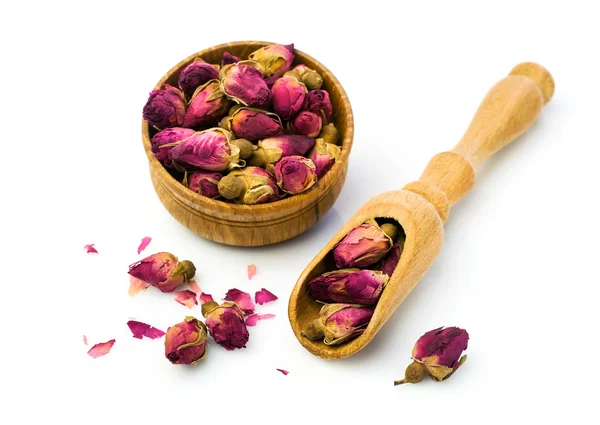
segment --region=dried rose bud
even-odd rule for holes
[[[228,52],[224,52],[222,57],[221,66],[221,67],[241,61],[239,57],[232,55]]]
[[[171,152],[171,157],[174,163],[184,169],[195,169],[197,168],[208,171],[222,171],[237,167],[239,160],[239,148],[230,144],[231,134],[225,130],[218,127],[198,132],[180,144],[174,147]]]
[[[258,166],[264,168],[275,164],[283,157],[294,155],[304,156],[315,144],[315,140],[306,136],[300,135],[281,135],[264,139],[258,143],[258,148],[248,160],[248,165]]]
[[[217,172],[195,171],[187,176],[186,186],[193,191],[207,197],[212,198],[219,196],[217,185],[223,176],[221,173]]]
[[[237,146],[240,150],[239,155],[241,159],[246,159],[250,157],[257,150],[257,146],[253,144],[249,141],[245,139],[235,139],[230,142],[232,145]]]
[[[151,140],[152,151],[157,159],[166,167],[172,167],[172,162],[170,156],[170,152],[174,145],[171,144],[183,141],[195,134],[195,131],[191,129],[178,127],[171,128],[167,128],[156,133]],[[161,147],[164,145],[171,145],[169,146]]]
[[[261,48],[253,52],[249,55],[249,59],[258,62],[261,66],[264,72],[265,78],[274,77],[273,81],[281,76],[291,68],[291,65],[294,59],[294,44],[287,45],[273,44]]]
[[[288,120],[299,111],[301,110],[304,102],[306,92],[306,88],[303,83],[297,81],[295,78],[289,76],[277,79],[273,85],[272,90],[272,104],[274,112],[280,116],[283,120]]]
[[[339,158],[341,150],[338,146],[324,142],[324,139],[319,138],[315,140],[315,145],[308,156],[313,162],[315,164],[317,176],[320,179],[330,170],[333,165]]]
[[[298,194],[304,192],[315,184],[317,180],[316,170],[315,166],[311,160],[301,156],[293,155],[282,158],[275,166],[274,172],[277,184],[284,192],[292,194]]]
[[[312,69],[303,64],[297,64],[292,70],[296,71],[297,72],[301,75],[308,71],[312,71]]]
[[[279,190],[276,184],[274,176],[267,171],[258,167],[248,166],[243,168],[232,171],[219,182],[218,189],[220,194],[226,199],[230,199],[237,203],[252,205],[257,204],[276,201],[280,199]]]
[[[161,252],[149,256],[137,262],[130,265],[128,273],[132,276],[148,284],[155,286],[163,292],[172,292],[179,286],[187,282],[194,277],[196,270],[192,262],[185,260],[180,262],[177,257],[170,253],[166,252]]]
[[[395,381],[393,385],[399,385],[407,382],[416,383],[421,381],[428,373],[435,381],[441,381],[451,376],[466,360],[467,356],[465,355],[461,357],[462,352],[467,349],[469,336],[466,330],[455,327],[451,327],[445,328],[441,327],[426,333],[419,338],[414,347],[412,353],[413,363],[407,367],[404,380]]]
[[[230,118],[229,116],[225,116],[219,121],[218,126],[219,127],[229,132],[232,132],[230,122]]]
[[[340,136],[338,131],[332,122],[324,126],[323,125],[321,132],[318,137],[323,139],[326,143],[335,145],[339,145],[340,140]]]
[[[221,70],[221,84],[223,92],[231,99],[237,103],[246,106],[251,106],[260,107],[268,104],[271,97],[271,93],[265,81],[264,81],[262,72],[248,63],[239,63],[228,65]]]
[[[232,350],[236,348],[244,348],[249,338],[249,334],[244,321],[244,315],[238,306],[232,302],[225,302],[220,305],[212,300],[206,300],[208,294],[205,294],[205,301],[202,305],[202,313],[205,318],[206,325],[215,342],[228,350]]]
[[[302,82],[302,77],[300,73],[296,70],[290,70],[283,74],[284,77],[292,77],[296,79],[297,81]]]
[[[376,263],[384,257],[391,248],[393,244],[392,238],[373,220],[365,223],[351,230],[333,249],[333,254],[336,265],[339,268],[355,267],[364,268]]]
[[[185,116],[183,126],[190,128],[197,128],[211,126],[217,124],[219,121],[227,112],[231,103],[227,97],[223,95],[220,89],[220,82],[214,79],[198,87],[193,94],[189,103]]]
[[[282,126],[281,119],[275,114],[259,109],[243,107],[236,110],[230,117],[230,127],[237,137],[251,141],[255,141],[277,135],[282,132]]]
[[[302,81],[306,86],[310,90],[320,90],[323,84],[323,80],[321,76],[317,72],[313,70],[309,70],[302,74]]]
[[[294,134],[299,134],[304,135],[311,138],[316,138],[319,134],[321,130],[322,122],[322,117],[313,112],[307,111],[303,111],[296,115],[293,119],[290,124],[290,131]]]
[[[169,127],[178,127],[182,126],[186,110],[186,105],[183,93],[175,87],[165,84],[164,90],[155,90],[150,93],[148,100],[143,109],[143,117],[147,120],[149,124],[159,129],[163,129]]]
[[[322,115],[324,115],[328,123],[332,121],[332,106],[330,98],[328,92],[324,90],[312,90],[306,94],[303,109]]]
[[[381,271],[386,275],[391,277],[399,261],[401,254],[403,250],[403,245],[395,243],[390,250],[385,258],[381,262],[376,269]]]
[[[204,358],[206,354],[206,347],[208,340],[207,328],[202,322],[195,318],[190,316],[186,316],[184,321],[168,328],[165,338],[165,357],[173,364],[179,364],[194,365]]]
[[[338,270],[326,273],[312,280],[308,284],[308,289],[311,295],[318,301],[329,303],[345,303],[367,305],[372,305],[376,304],[389,277],[380,271],[366,270],[352,268]]]
[[[182,70],[179,77],[178,82],[180,88],[189,99],[192,96],[196,89],[211,80],[218,78],[218,71],[219,73],[218,65],[213,65],[208,63],[201,59],[197,59]]]
[[[309,323],[302,332],[302,335],[312,340],[319,340],[324,338],[325,345],[338,345],[362,334],[366,328],[373,314],[372,308],[351,304],[326,304],[320,309],[319,318]]]

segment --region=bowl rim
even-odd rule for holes
[[[345,170],[353,142],[354,132],[354,121],[350,101],[342,85],[332,72],[320,62],[311,56],[300,50],[294,49],[295,57],[300,56],[305,58],[314,63],[322,75],[326,75],[334,89],[339,92],[340,102],[343,106],[343,111],[336,112],[345,114],[346,126],[345,130],[341,137],[341,154],[330,170],[309,189],[302,193],[269,203],[251,205],[231,203],[203,196],[193,191],[174,178],[156,158],[151,149],[150,126],[146,120],[142,118],[142,136],[144,148],[151,167],[159,174],[159,180],[168,186],[178,198],[196,210],[203,210],[218,211],[225,208],[229,214],[237,215],[257,214],[257,219],[264,214],[264,220],[271,220],[273,211],[290,209],[290,212],[300,212],[310,207],[328,194]],[[278,43],[263,41],[237,41],[212,46],[197,52],[185,58],[172,67],[154,86],[153,90],[159,90],[172,75],[178,72],[187,64],[195,59],[215,50],[225,50],[235,47],[249,47],[256,45],[257,49],[264,46]]]

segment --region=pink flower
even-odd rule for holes
[[[219,182],[223,176],[223,174],[219,172],[201,171],[195,171],[189,174],[186,182],[189,189],[201,195],[211,198],[219,197],[218,186]]]
[[[245,348],[249,335],[244,320],[244,316],[237,304],[230,302],[226,302],[220,305],[213,301],[207,301],[202,304],[202,313],[204,317],[210,334],[216,343],[228,350],[232,350],[238,348]]]
[[[169,127],[180,127],[183,123],[186,110],[186,105],[183,93],[175,87],[165,84],[165,88],[161,90],[155,90],[150,93],[148,100],[143,109],[143,117],[147,120],[149,124],[159,129],[163,129]]]
[[[230,125],[231,129],[238,138],[242,138],[252,142],[274,136],[278,135],[282,130],[282,124],[280,118],[275,114],[257,109],[244,107],[236,110],[230,120]]]
[[[273,44],[261,48],[253,52],[249,55],[249,59],[258,62],[260,65],[265,77],[274,77],[269,81],[271,82],[280,77],[291,68],[291,65],[294,59],[294,44],[287,45]]]
[[[330,98],[328,92],[324,90],[313,90],[308,92],[305,98],[303,109],[316,113],[320,115],[324,115],[329,124],[332,120],[332,106]]]
[[[278,185],[284,192],[292,194],[299,194],[313,186],[317,182],[316,167],[310,159],[295,155],[282,158],[275,166],[275,177]]]
[[[356,267],[363,268],[374,264],[383,258],[391,248],[393,243],[390,237],[374,222],[372,223],[364,223],[351,231],[334,247],[333,254],[336,265],[339,268]]]
[[[178,145],[173,148],[171,152],[171,157],[174,163],[187,170],[201,169],[207,171],[224,171],[237,165],[239,161],[239,148],[228,143],[232,134],[220,128],[215,128],[207,130],[198,132]]]
[[[214,79],[207,82],[195,90],[188,105],[183,124],[184,127],[193,128],[205,128],[215,125],[226,115],[231,103],[228,98],[222,94],[219,80]]]
[[[194,365],[204,358],[206,354],[206,345],[208,341],[207,329],[204,323],[193,317],[187,316],[184,321],[168,328],[165,339],[165,357],[173,364],[189,364]]]
[[[181,142],[194,135],[195,131],[188,128],[174,127],[172,128],[167,128],[158,132],[152,137],[151,142],[152,150],[157,160],[161,162],[165,167],[170,168],[172,167],[172,161],[170,155],[170,153],[176,143]]]
[[[325,345],[337,345],[354,338],[362,334],[366,328],[373,314],[373,308],[350,304],[325,304],[320,311],[319,318],[313,321],[303,330],[302,335],[312,340],[319,340],[324,338]]]
[[[188,98],[191,97],[196,89],[211,80],[218,79],[219,72],[218,71],[218,65],[212,65],[199,58],[185,67],[181,72],[178,81],[179,86]]]
[[[222,78],[221,85],[223,92],[231,99],[237,103],[247,106],[262,107],[267,105],[271,97],[271,93],[265,81],[264,81],[262,72],[247,63],[241,62],[225,66],[221,71]]]
[[[172,292],[179,286],[185,283],[195,275],[195,266],[189,261],[185,260],[180,262],[174,255],[167,252],[161,252],[147,257],[129,266],[129,274],[134,277],[148,284],[155,286],[163,292]]]
[[[388,280],[388,276],[379,271],[355,269],[343,269],[325,273],[318,277],[311,280],[308,284],[308,289],[310,293],[317,301],[333,303],[345,303],[367,305],[373,305],[377,303],[384,287]]]
[[[296,79],[290,76],[286,76],[276,80],[272,88],[272,103],[274,112],[280,116],[283,120],[288,120],[298,112],[301,110],[305,99],[306,87]]]
[[[222,58],[221,63],[221,67],[225,67],[227,65],[235,63],[241,61],[239,57],[232,55],[228,52],[224,52]]]
[[[311,138],[316,138],[319,134],[321,130],[322,122],[322,117],[313,112],[307,111],[302,111],[295,116],[291,122],[290,127],[290,131],[294,134],[299,134],[304,135]]]

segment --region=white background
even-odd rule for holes
[[[600,32],[592,2],[507,1],[495,2],[327,2],[323,1],[229,2],[15,2],[1,5],[2,76],[2,276],[1,423],[216,423],[419,423],[451,424],[510,423],[591,423],[597,421],[599,260],[598,195]],[[338,77],[352,101],[356,130],[347,183],[334,208],[311,230],[291,241],[265,248],[231,248],[200,239],[170,217],[153,192],[140,136],[141,110],[153,85],[173,64],[197,51],[222,42],[254,39],[289,43],[319,59]],[[306,264],[362,204],[375,194],[415,181],[432,154],[451,148],[463,133],[486,91],[521,61],[537,61],[553,73],[557,91],[532,129],[481,168],[473,191],[450,212],[444,249],[433,267],[369,346],[349,359],[326,362],[306,352],[292,334],[286,315],[288,294]],[[154,238],[144,254],[168,250],[197,264],[199,286],[219,298],[232,286],[252,293],[265,286],[281,298],[258,309],[278,316],[253,328],[247,349],[228,352],[211,342],[206,360],[194,368],[172,366],[164,357],[162,341],[134,340],[125,324],[130,316],[164,329],[191,313],[168,295],[151,289],[129,298],[127,266],[141,257],[135,252],[142,236]],[[466,364],[449,381],[392,387],[392,381],[402,377],[415,340],[426,331],[442,325],[466,327],[471,336]],[[82,334],[93,343],[117,338],[111,354],[95,360],[86,355]],[[258,266],[257,278],[248,282],[245,267],[252,262]],[[88,256],[81,247],[94,242],[101,255]],[[290,375],[282,376],[275,368],[289,369]]]

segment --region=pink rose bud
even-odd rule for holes
[[[218,185],[218,192],[226,199],[232,200],[237,203],[251,205],[272,202],[280,199],[279,190],[273,175],[260,167],[248,166],[241,169],[234,170],[226,176],[222,178]]]
[[[179,86],[186,96],[190,98],[197,88],[214,79],[218,79],[219,70],[217,65],[213,65],[206,62],[201,59],[197,59],[182,70],[179,77],[178,82]]]
[[[405,378],[394,382],[394,386],[408,382],[414,383],[421,382],[428,373],[435,381],[441,381],[447,379],[466,361],[467,355],[461,356],[462,352],[467,349],[469,336],[466,330],[455,327],[451,327],[445,328],[441,327],[426,333],[417,340],[412,352],[413,363],[407,367]]]
[[[364,223],[351,231],[334,247],[333,252],[334,259],[337,267],[342,268],[353,267],[364,268],[376,263],[386,255],[393,245],[393,239],[373,220],[370,222]]]
[[[149,256],[137,262],[130,265],[128,273],[132,276],[148,284],[156,287],[163,292],[172,292],[179,286],[187,282],[194,277],[196,270],[192,262],[185,260],[180,262],[177,257],[170,253],[166,252],[161,252]]]
[[[221,66],[221,67],[241,61],[239,57],[232,55],[228,52],[224,52],[222,57]]]
[[[293,155],[282,158],[275,166],[274,172],[277,184],[284,192],[292,194],[298,194],[305,191],[314,185],[317,180],[316,169],[314,164],[310,159],[300,156]]]
[[[294,155],[304,156],[315,144],[315,140],[306,136],[300,135],[281,135],[264,139],[258,143],[258,148],[248,160],[247,164],[265,168],[271,167],[283,157]]]
[[[290,126],[290,130],[293,134],[297,134],[304,135],[311,138],[316,138],[319,134],[321,130],[322,122],[322,117],[313,112],[307,111],[302,111],[292,119]]]
[[[223,116],[226,115],[231,103],[227,97],[223,95],[220,89],[220,82],[214,79],[198,87],[193,94],[189,102],[183,125],[189,128],[196,128],[212,126],[216,125]]]
[[[206,347],[208,340],[207,327],[200,321],[192,316],[187,316],[184,321],[168,328],[165,338],[165,357],[173,364],[177,364],[194,365],[204,358],[206,354]]]
[[[292,69],[297,72],[301,75],[308,71],[312,71],[312,69],[303,64],[298,64]]]
[[[359,305],[349,304],[325,304],[320,311],[319,318],[309,323],[302,332],[302,335],[312,340],[320,340],[324,338],[325,345],[338,345],[362,334],[366,328],[373,314],[373,309],[369,307],[363,307]]]
[[[303,109],[309,111],[314,112],[320,115],[324,115],[328,122],[332,122],[332,106],[330,98],[328,92],[324,90],[313,90],[306,93]]]
[[[327,143],[323,139],[319,138],[315,140],[315,145],[307,157],[312,160],[315,165],[318,178],[322,178],[331,168],[333,165],[339,158],[341,150],[339,146]]]
[[[283,120],[288,120],[299,111],[301,110],[305,99],[306,88],[303,83],[290,76],[286,76],[276,80],[272,88],[272,104],[274,112],[280,116]]]
[[[280,77],[291,68],[291,65],[294,59],[294,44],[287,45],[273,44],[260,48],[249,55],[249,59],[257,62],[260,64],[266,78],[273,77],[272,81]]]
[[[345,303],[367,305],[372,305],[376,304],[389,277],[380,271],[355,269],[342,269],[326,273],[312,280],[308,284],[308,289],[311,295],[318,301],[328,303]]]
[[[230,144],[231,134],[225,130],[217,127],[196,133],[192,136],[173,148],[171,152],[171,157],[174,163],[184,169],[200,169],[208,171],[224,171],[231,168],[235,168],[239,161],[239,148]]]
[[[248,63],[239,62],[234,64],[228,65],[221,70],[221,81],[222,89],[227,96],[234,101],[245,106],[251,106],[260,107],[268,104],[271,97],[271,93],[264,80],[262,72]]]
[[[253,108],[243,107],[236,110],[230,118],[230,128],[238,138],[245,139],[251,142],[277,135],[282,132],[282,124],[280,119],[276,114]]]
[[[219,306],[215,301],[210,300],[202,303],[202,313],[205,318],[206,325],[215,342],[228,350],[232,350],[238,348],[244,348],[249,338],[249,334],[244,321],[244,314],[236,304],[232,302],[225,302]]]
[[[170,152],[175,143],[183,141],[195,134],[195,131],[191,129],[178,127],[173,127],[162,130],[154,135],[151,140],[152,151],[157,159],[166,167],[172,167],[172,162],[170,156]],[[170,145],[168,146],[163,146],[164,145]]]
[[[385,258],[381,262],[376,269],[381,271],[388,276],[391,277],[399,261],[401,254],[403,250],[403,245],[395,243],[390,250]]]
[[[150,93],[148,100],[143,109],[143,117],[147,120],[149,124],[159,129],[163,129],[169,127],[178,127],[182,126],[186,110],[186,105],[183,93],[175,87],[165,84],[164,90],[155,90]]]
[[[218,188],[218,184],[223,175],[221,173],[217,172],[195,171],[187,176],[186,186],[193,191],[207,197],[212,198],[219,196]]]

